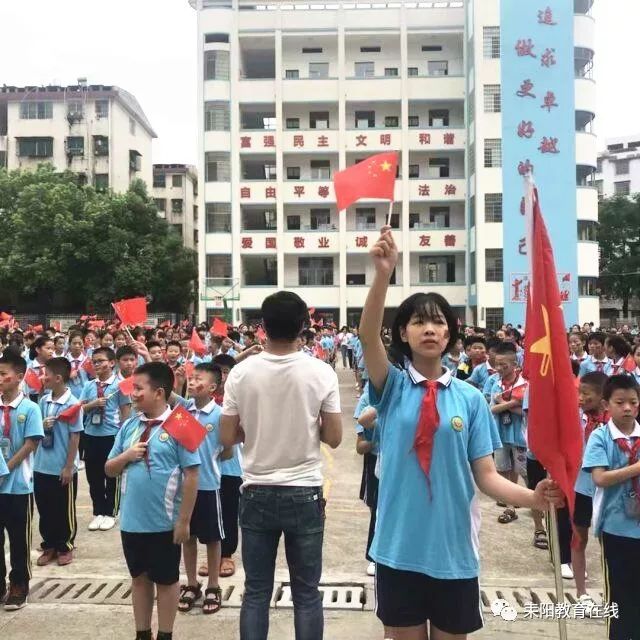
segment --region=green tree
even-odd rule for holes
[[[598,238],[600,245],[600,289],[605,296],[621,298],[623,307],[623,316],[628,318],[629,302],[631,297],[640,291],[640,194],[636,194],[632,199],[621,196],[603,200],[599,208],[599,227]]]
[[[140,295],[151,296],[151,309],[185,312],[194,298],[194,282],[197,277],[196,252],[184,248],[180,237],[165,220],[158,217],[156,207],[147,195],[144,183],[136,180],[125,194],[101,193],[90,187],[80,185],[73,173],[58,173],[49,165],[42,165],[35,171],[0,171],[0,304],[36,303],[41,311],[94,309],[106,311],[113,300]]]

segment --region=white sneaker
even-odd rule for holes
[[[561,567],[561,575],[563,579],[565,579],[570,580],[574,578],[574,574],[573,572],[570,564],[562,564]]]
[[[84,461],[80,461],[77,466],[79,472],[85,469],[85,463]]]
[[[370,562],[368,566],[367,567],[366,572],[367,576],[375,576],[376,566],[374,562]]]
[[[102,515],[98,515],[93,518],[93,520],[89,523],[88,527],[88,531],[95,531],[99,530],[103,522],[104,517]]]
[[[101,531],[105,531],[109,530],[115,526],[116,520],[114,517],[107,516],[103,516],[103,518],[99,528]]]
[[[586,615],[590,617],[593,610],[597,605],[591,596],[587,594],[582,594],[578,599],[579,604],[585,608]]]

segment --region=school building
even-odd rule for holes
[[[374,273],[368,253],[390,209],[387,201],[363,200],[341,213],[336,210],[332,179],[334,173],[376,153],[394,150],[401,154],[391,219],[401,256],[386,299],[391,310],[413,292],[434,291],[445,295],[463,321],[494,328],[513,319],[505,313],[505,296],[509,294],[507,266],[503,264],[503,201],[501,78],[501,0],[417,2],[321,2],[290,0],[189,0],[198,15],[199,176],[199,221],[200,318],[224,314],[233,321],[257,319],[263,297],[282,288],[297,292],[318,314],[341,324],[357,323]],[[563,182],[576,210],[567,212],[571,231],[562,242],[574,249],[575,300],[580,322],[600,319],[595,283],[598,273],[598,246],[580,235],[583,227],[597,225],[596,140],[591,130],[595,114],[595,86],[592,76],[594,48],[593,0],[561,0],[570,6],[570,82],[576,102],[569,133],[576,174]],[[539,24],[554,27],[550,15],[540,10]],[[508,179],[523,180],[514,170]]]

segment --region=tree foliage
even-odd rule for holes
[[[604,200],[600,203],[599,218],[600,223],[598,239],[600,244],[600,290],[605,296],[621,298],[623,305],[623,315],[627,318],[630,298],[640,292],[640,194],[636,194],[632,199],[621,196]]]
[[[113,300],[140,295],[151,296],[151,309],[185,312],[194,298],[194,282],[197,276],[195,251],[183,248],[181,238],[166,221],[158,217],[156,207],[147,195],[145,183],[134,181],[126,194],[100,193],[91,187],[79,185],[76,175],[69,172],[57,173],[51,165],[42,165],[35,171],[0,171],[0,305],[37,303],[40,310],[106,310]]]

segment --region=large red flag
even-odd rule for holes
[[[190,350],[197,354],[204,354],[206,351],[206,346],[198,334],[194,326],[192,333],[188,346]]]
[[[362,198],[384,199],[394,201],[394,188],[399,155],[395,152],[388,152],[372,156],[334,175],[334,187],[338,210],[345,209],[358,200]]]
[[[528,247],[532,262],[526,325],[526,355],[529,380],[529,401],[528,444],[534,455],[565,494],[571,515],[573,515],[575,496],[574,486],[581,464],[583,444],[578,409],[578,397],[566,344],[566,331],[552,247],[540,209],[537,190],[533,189],[529,197],[533,199],[530,224],[530,240]]]
[[[134,326],[144,324],[147,319],[147,303],[144,297],[135,298],[122,300],[112,303],[113,308],[124,325]]]
[[[162,426],[164,430],[168,433],[180,444],[191,452],[195,452],[206,436],[207,431],[203,425],[198,422],[183,406],[177,405],[170,415],[165,421]]]

